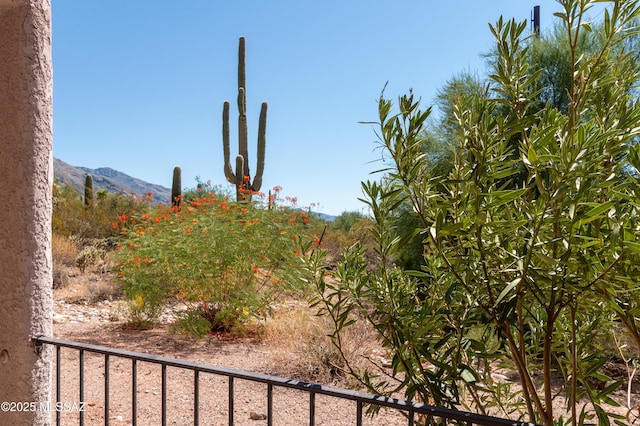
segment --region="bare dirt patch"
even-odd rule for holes
[[[123,328],[116,286],[107,274],[94,275],[88,274],[76,277],[68,286],[55,290],[54,323],[54,337],[64,339],[240,370],[304,380],[315,373],[304,355],[300,353],[302,342],[290,336],[286,341],[280,336],[231,338],[227,335],[210,335],[200,340],[171,332],[171,312],[163,314],[163,325],[149,330],[132,330]],[[117,425],[132,425],[132,360],[109,357],[109,423]],[[140,362],[137,366],[137,425],[156,425],[161,423],[161,366]],[[193,424],[193,397],[194,379],[193,372],[167,367],[167,424],[178,425]],[[200,395],[199,424],[212,425],[227,425],[229,420],[229,384],[226,378],[202,373],[199,381]],[[234,380],[234,425],[254,425],[267,424],[267,385],[241,380]],[[84,358],[84,392],[85,424],[104,424],[104,405],[105,359],[103,355],[85,353]],[[309,396],[305,392],[275,388],[273,397],[274,425],[288,425],[309,424]],[[317,425],[344,425],[356,423],[356,406],[354,402],[321,396],[316,396],[315,421]],[[79,351],[61,348],[61,402],[79,402]],[[364,425],[405,425],[408,420],[399,412],[383,410],[376,418],[365,418]],[[346,383],[342,377],[325,374],[323,384],[338,387]],[[62,413],[62,424],[78,424],[78,412]],[[101,289],[99,298],[94,298],[94,292],[85,290],[89,284]],[[290,316],[293,308],[289,305],[284,307],[283,312]],[[315,332],[309,329],[299,340],[305,339]],[[277,347],[273,346],[274,339],[281,344]]]

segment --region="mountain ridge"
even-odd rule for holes
[[[150,191],[153,202],[158,203],[169,203],[171,196],[171,189],[159,185],[150,183],[118,171],[109,167],[102,167],[94,169],[80,166],[74,166],[54,157],[54,179],[61,184],[68,184],[83,194],[84,188],[85,178],[87,174],[91,174],[93,181],[94,191],[105,190],[110,193],[115,193],[132,194],[138,197],[145,197]]]
[[[141,198],[151,192],[151,197],[154,203],[169,204],[171,197],[171,190],[160,185],[147,182],[124,173],[109,167],[101,167],[93,169],[87,167],[71,165],[59,159],[54,158],[54,179],[61,184],[68,184],[82,194],[84,193],[84,187],[86,175],[88,174],[92,175],[94,191],[105,190],[110,193],[116,193],[131,194]],[[331,221],[335,220],[336,216],[315,212],[311,212],[326,221]]]

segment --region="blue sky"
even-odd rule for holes
[[[257,123],[261,101],[269,101],[266,160],[262,191],[281,185],[285,195],[298,198],[298,204],[334,216],[344,211],[362,210],[360,181],[380,178],[370,173],[380,167],[374,127],[358,122],[377,120],[377,99],[387,80],[386,96],[394,99],[411,88],[427,107],[447,80],[463,70],[484,74],[485,64],[480,55],[491,48],[493,39],[487,25],[500,17],[528,20],[535,5],[541,5],[542,31],[552,26],[560,6],[553,0],[504,0],[394,1],[329,0],[245,1],[196,0],[181,2],[161,0],[96,0],[86,1],[52,0],[54,87],[54,156],[75,166],[110,167],[146,181],[170,187],[173,167],[181,165],[183,187],[195,187],[195,177],[225,185],[221,136],[222,101],[231,99],[231,157],[237,154],[236,98],[238,37],[247,37],[247,96],[250,166],[255,173]]]

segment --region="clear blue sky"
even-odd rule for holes
[[[543,31],[552,26],[560,6],[554,0],[510,0],[388,1],[336,0],[238,1],[194,0],[182,2],[159,0],[52,0],[54,86],[54,156],[75,166],[110,167],[150,182],[170,187],[173,166],[181,165],[183,187],[195,187],[195,177],[226,185],[222,166],[221,117],[223,100],[232,100],[232,158],[237,154],[236,98],[238,37],[247,37],[247,92],[250,166],[255,173],[257,120],[261,101],[269,101],[264,192],[279,184],[285,195],[295,196],[302,208],[318,202],[314,210],[335,215],[345,211],[362,210],[360,181],[380,178],[369,174],[381,165],[374,163],[380,156],[372,126],[358,123],[377,120],[377,98],[387,80],[386,96],[396,99],[411,87],[426,107],[449,78],[464,70],[484,74],[485,66],[480,54],[490,50],[493,40],[487,25],[501,16],[529,21],[534,5],[541,5]]]

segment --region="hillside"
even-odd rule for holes
[[[149,183],[108,167],[103,167],[95,169],[91,169],[86,167],[73,166],[61,160],[54,158],[54,178],[59,182],[63,184],[68,184],[83,194],[84,188],[85,178],[87,174],[91,174],[93,178],[94,190],[96,192],[103,189],[111,193],[135,194],[137,196],[142,197],[151,191],[153,201],[157,203],[168,203],[171,196],[171,189],[155,184]],[[315,215],[328,222],[335,220],[336,216],[314,212]]]
[[[151,192],[153,201],[159,203],[168,203],[171,196],[171,189],[158,185],[149,183],[113,169],[106,167],[94,169],[73,166],[61,160],[54,158],[54,177],[59,183],[68,184],[83,193],[86,174],[92,174],[94,186],[94,191],[105,190],[111,193],[117,193],[134,194],[141,197]]]

